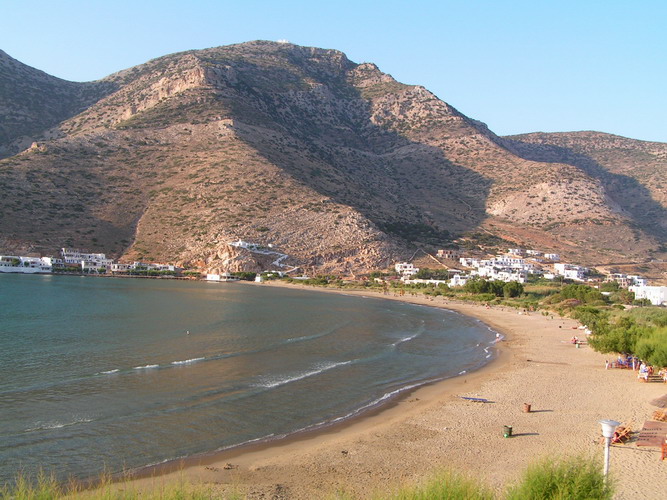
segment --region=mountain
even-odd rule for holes
[[[50,128],[84,110],[103,96],[113,90],[113,86],[106,82],[79,83],[62,80],[25,65],[0,50],[0,134],[0,158],[17,153],[29,146],[33,136],[41,134]]]
[[[306,270],[352,272],[385,267],[396,259],[411,257],[417,247],[432,248],[451,244],[454,239],[530,245],[594,261],[646,258],[664,249],[665,188],[659,179],[665,170],[665,145],[600,135],[573,134],[561,144],[553,134],[498,137],[479,121],[470,119],[422,87],[402,84],[370,63],[356,64],[338,51],[259,41],[164,56],[89,84],[67,83],[21,65],[3,65],[0,111],[13,101],[13,116],[24,116],[21,130],[0,138],[0,146],[9,151],[20,135],[32,146],[0,161],[0,205],[2,209],[0,249],[51,252],[63,245],[94,249],[125,258],[175,262],[204,269],[258,269],[263,265],[227,244],[236,239],[274,245]],[[625,151],[625,160],[616,158],[614,148]],[[25,86],[27,74],[36,83]]]

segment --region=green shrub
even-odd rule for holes
[[[461,475],[449,472],[445,472],[438,475],[434,478],[421,485],[413,487],[406,487],[391,495],[383,494],[377,499],[406,500],[493,500],[494,496],[490,489],[480,485],[478,480]]]
[[[667,367],[667,327],[663,327],[652,331],[637,340],[635,351],[638,356],[653,366],[660,367]]]
[[[549,458],[528,467],[520,483],[508,489],[507,500],[595,500],[612,499],[613,487],[611,482],[606,483],[602,471],[602,466],[595,460],[582,457],[554,460]]]

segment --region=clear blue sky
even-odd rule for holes
[[[373,62],[403,83],[421,84],[468,116],[483,121],[499,135],[539,131],[596,130],[638,139],[667,142],[667,0],[531,0],[350,1],[170,0],[58,0],[0,0],[0,49],[24,63],[64,79],[82,81],[98,79],[112,73],[173,52],[231,44],[258,39],[271,40],[285,39],[297,44],[342,50],[354,62]]]

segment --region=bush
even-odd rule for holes
[[[393,495],[388,496],[383,494],[377,498],[396,500],[458,500],[462,499],[471,500],[493,500],[494,496],[492,492],[488,488],[481,486],[477,480],[449,472],[444,472],[420,486],[403,488]]]
[[[660,367],[667,367],[667,327],[663,327],[652,331],[636,341],[635,352],[639,357],[653,366]]]
[[[602,471],[602,466],[595,460],[582,457],[573,458],[556,460],[548,459],[528,467],[520,483],[508,490],[507,500],[532,500],[547,499],[570,500],[612,499],[613,487],[609,482],[606,483]]]

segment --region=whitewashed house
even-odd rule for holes
[[[562,276],[566,279],[569,279],[577,281],[585,281],[585,275],[588,271],[588,269],[584,267],[576,265],[564,263],[555,263],[554,266],[554,270],[557,275]]]
[[[419,272],[419,268],[415,267],[412,263],[404,262],[400,263],[395,263],[395,271],[402,277],[407,277],[415,275]]]
[[[667,305],[667,286],[632,286],[628,289],[635,293],[635,299],[647,299],[654,305]]]
[[[648,279],[637,275],[628,275],[628,277],[631,281],[633,286],[648,286]]]
[[[463,286],[467,283],[470,278],[469,276],[459,274],[455,274],[449,281],[448,285],[451,287],[459,287]]]
[[[544,256],[545,259],[548,260],[555,262],[556,262],[560,261],[560,257],[559,254],[551,253],[545,253]]]

